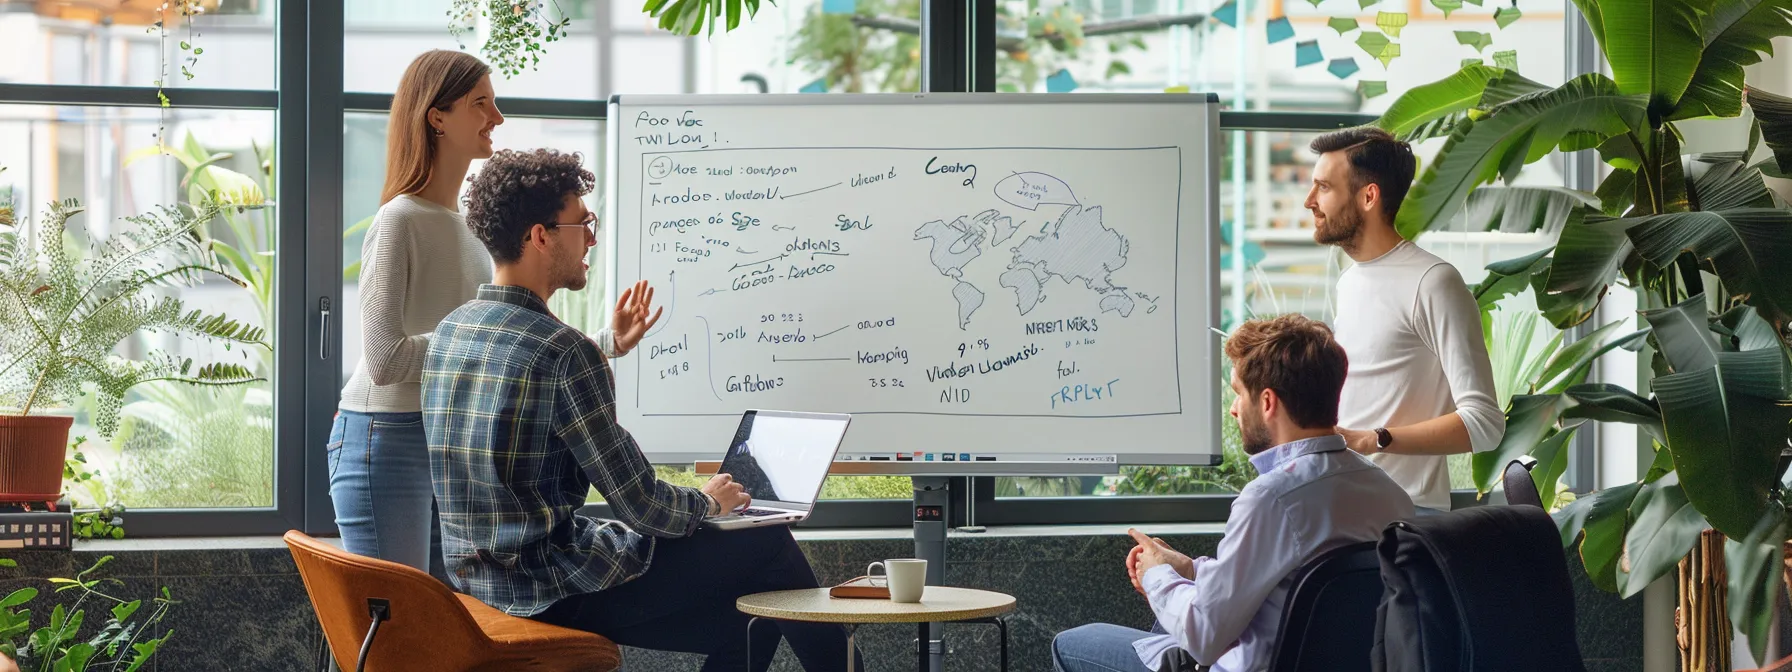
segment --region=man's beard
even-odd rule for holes
[[[580,256],[572,259],[562,264],[557,264],[554,275],[560,288],[572,291],[581,291],[588,285],[587,271],[583,264],[584,257]]]
[[[1266,424],[1260,419],[1254,422],[1250,420],[1248,414],[1240,414],[1239,424],[1242,446],[1247,455],[1256,455],[1272,447],[1270,434]]]
[[[1338,212],[1327,216],[1322,224],[1316,225],[1314,235],[1315,242],[1324,245],[1335,245],[1344,248],[1347,252],[1356,247],[1363,224],[1362,214],[1353,207],[1347,206]]]

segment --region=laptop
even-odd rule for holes
[[[730,530],[769,525],[788,525],[804,520],[809,516],[848,427],[851,415],[763,410],[749,410],[744,413],[719,470],[741,484],[752,500],[746,509],[706,518],[703,524],[714,529]]]

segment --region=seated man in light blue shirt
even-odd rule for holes
[[[1267,668],[1294,573],[1301,565],[1333,548],[1378,538],[1387,523],[1414,515],[1412,499],[1378,467],[1349,449],[1335,430],[1340,394],[1348,370],[1346,354],[1325,325],[1298,315],[1245,322],[1229,339],[1224,350],[1232,365],[1231,388],[1237,396],[1230,411],[1239,423],[1244,448],[1259,474],[1235,499],[1215,557],[1190,558],[1134,529],[1130,532],[1139,544],[1128,557],[1127,564],[1159,623],[1152,633],[1104,623],[1084,626],[1058,634],[1053,643],[1054,663],[1060,672],[1165,670],[1177,649],[1218,672],[1248,672]]]

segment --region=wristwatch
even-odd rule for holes
[[[1383,451],[1393,443],[1393,437],[1390,431],[1384,428],[1376,428],[1374,431],[1377,437],[1377,442],[1378,452]]]

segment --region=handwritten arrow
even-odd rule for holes
[[[787,195],[782,195],[778,198],[782,200],[817,192],[838,186],[845,182],[836,182],[836,183],[823,187],[799,193]]]
[[[834,330],[817,336],[812,340],[820,340],[820,339],[838,332],[847,328],[852,325],[848,325]]]
[[[748,254],[750,255],[755,254],[759,254],[755,251],[748,251],[741,248],[734,248],[737,253]],[[776,229],[775,225],[773,229]]]
[[[670,317],[673,312],[676,305],[676,299],[677,293],[676,289],[675,270],[669,272],[668,278],[668,282],[670,290],[670,296],[667,307],[664,309],[667,314],[661,317]],[[667,324],[672,321],[668,319],[661,319],[653,330],[643,336],[643,340],[653,337],[663,330]]]
[[[850,253],[819,252],[811,252],[811,260],[814,260],[817,255],[832,256],[850,256]]]
[[[728,291],[727,289],[711,288],[699,294],[699,296],[707,296],[715,294],[719,292]]]
[[[710,336],[711,342],[707,350],[706,356],[708,367],[707,377],[712,393],[718,401],[723,401],[715,389],[714,383],[713,360],[713,353],[714,349],[713,336]],[[700,315],[696,318],[704,323],[704,328],[705,332],[713,334],[713,330],[705,317]]]
[[[745,266],[751,266],[763,263],[766,264],[783,259],[790,256],[786,253],[766,260],[742,263],[731,266],[730,271],[736,270]]]
[[[789,227],[777,225],[773,224],[772,230],[776,231],[787,230],[796,230],[793,226]]]

